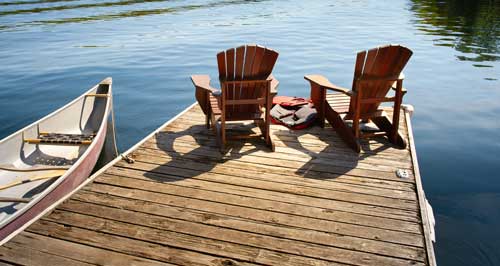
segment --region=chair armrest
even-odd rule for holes
[[[279,82],[272,74],[266,79],[271,80],[271,86],[270,90],[271,94],[276,94],[278,89]]]
[[[307,75],[303,78],[307,80],[312,84],[315,84],[321,87],[343,93],[350,96],[353,95],[351,91],[345,88],[332,84],[328,79],[321,75]]]
[[[198,103],[203,111],[205,115],[209,115],[211,113],[210,102],[210,94],[214,95],[215,94],[219,93],[220,91],[210,86],[210,77],[207,75],[193,75],[192,74],[191,79],[195,87],[195,96]]]
[[[391,87],[392,90],[396,91],[396,81]],[[403,95],[405,95],[407,93],[407,89],[403,87],[402,90]]]
[[[403,72],[402,71],[398,77],[398,80],[404,80],[405,78],[405,76]]]
[[[405,78],[405,76],[403,72],[401,72],[398,78],[398,82],[400,80],[404,80]],[[391,89],[395,91],[397,87],[397,81],[396,81],[392,84]],[[402,90],[403,95],[405,95],[407,92],[406,88],[403,87]]]
[[[210,79],[209,75],[193,75],[192,74],[191,79],[193,83],[196,88],[200,88],[208,91],[212,93],[216,93],[220,90],[218,90],[210,86]]]

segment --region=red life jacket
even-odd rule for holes
[[[273,105],[280,104],[278,105],[285,106],[289,106],[291,107],[303,105],[310,103],[310,101],[304,98],[287,96],[275,96],[273,99]]]
[[[302,129],[306,128],[312,125],[315,120],[317,113],[312,103],[307,99],[297,97],[283,96],[277,96],[273,98],[273,103],[274,105],[270,112],[271,117],[271,121],[275,124],[280,124],[295,130]]]

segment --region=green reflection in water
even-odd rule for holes
[[[494,61],[500,60],[500,1],[482,0],[475,1],[471,0],[412,0],[412,4],[411,9],[416,16],[417,29],[429,35],[441,36],[441,38],[435,39],[435,45],[452,47],[458,51],[469,55],[461,55],[456,57],[460,60],[477,62]],[[476,67],[484,67],[487,65],[481,64],[475,64]]]

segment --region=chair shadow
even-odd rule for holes
[[[371,146],[367,140],[362,140],[360,144],[363,152],[359,154],[350,149],[337,135],[333,129],[329,128],[322,128],[318,126],[314,126],[304,130],[291,130],[287,129],[274,131],[274,134],[286,147],[294,149],[302,153],[309,155],[311,159],[294,172],[306,178],[317,179],[321,180],[326,179],[334,179],[340,176],[348,173],[357,168],[360,162],[367,158],[374,156],[393,147],[386,139],[376,138],[370,140],[376,140],[381,145],[375,148]]]
[[[258,150],[262,150],[259,144],[254,145],[253,142],[246,140],[237,140],[228,142],[224,155],[221,152],[212,129],[207,129],[205,125],[197,124],[180,131],[164,131],[160,132],[155,135],[155,145],[153,152],[159,153],[155,149],[160,151],[162,155],[167,157],[167,162],[151,170],[147,171],[144,176],[159,182],[173,182],[198,176],[211,171],[214,167],[227,161],[237,159]],[[250,133],[254,126],[238,123],[230,125],[229,132],[236,131],[240,134],[245,132]]]
[[[274,157],[274,155],[261,139],[249,140],[236,140],[228,142],[227,148],[224,154],[221,153],[214,133],[211,129],[207,129],[204,124],[196,124],[180,130],[173,128],[157,133],[154,138],[155,142],[148,149],[148,156],[161,156],[163,163],[147,171],[143,176],[159,182],[173,182],[198,176],[211,171],[218,165],[231,160],[236,160],[257,151],[269,152],[269,157]],[[315,126],[310,128],[302,130],[279,129],[272,132],[273,138],[278,139],[281,145],[293,149],[309,156],[309,161],[299,160],[305,163],[295,170],[295,174],[312,179],[334,179],[342,175],[348,174],[354,169],[358,168],[359,163],[365,159],[395,147],[384,138],[374,138],[370,140],[378,140],[376,145],[371,145],[366,139],[361,142],[362,153],[358,154],[350,149],[337,135],[333,129]],[[256,133],[257,128],[254,124],[234,123],[229,125],[229,132],[240,134]],[[278,151],[275,158],[279,158]],[[286,158],[282,162],[286,165]]]
[[[20,198],[31,198],[41,193],[45,190],[57,180],[57,178],[53,178],[45,181],[35,187],[32,188],[23,194]],[[19,207],[17,206],[20,204],[25,204],[23,203],[15,202],[4,206],[0,207],[0,214],[2,213],[9,214],[9,215],[14,213],[18,211]]]

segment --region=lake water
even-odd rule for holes
[[[146,1],[118,0],[93,1],[89,0],[1,0],[0,8],[0,139],[66,103],[105,77],[113,76],[119,149],[125,150],[194,101],[194,90],[188,76],[194,73],[206,73],[217,78],[215,54],[221,50],[247,43],[256,43],[270,47],[281,53],[273,74],[280,80],[280,94],[307,96],[309,88],[302,75],[310,73],[323,73],[338,85],[350,86],[356,52],[385,43],[399,43],[412,48],[414,54],[405,70],[408,93],[404,101],[415,106],[413,125],[425,191],[435,211],[437,236],[436,251],[438,265],[500,265],[500,74],[500,1],[449,0],[445,1],[421,0],[305,1],[295,0],[271,1],[211,0],[207,1],[153,0]]]

